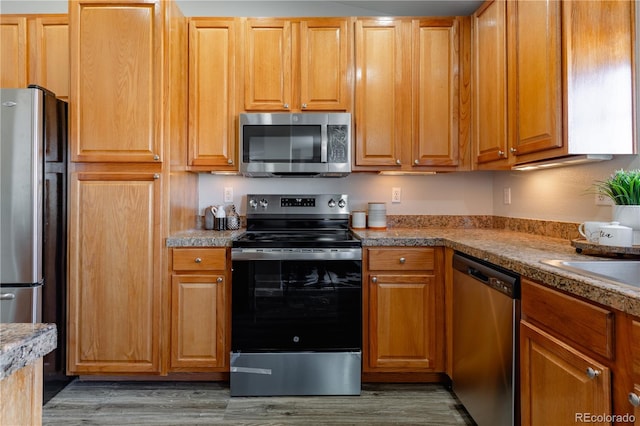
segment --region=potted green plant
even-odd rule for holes
[[[613,210],[613,220],[623,225],[634,229],[634,245],[640,245],[640,169],[630,170],[623,170],[621,169],[612,174],[608,179],[596,182],[596,190],[601,194],[611,199],[614,203]]]

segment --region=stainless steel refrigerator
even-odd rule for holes
[[[67,156],[67,103],[56,98],[55,94],[36,85],[23,89],[0,89],[0,131],[1,135],[0,178],[0,310],[1,322],[41,322],[56,323],[58,330],[58,349],[44,358],[45,384],[47,377],[64,377],[66,328],[66,184]]]

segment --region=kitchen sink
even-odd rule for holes
[[[611,260],[579,261],[546,260],[540,262],[568,271],[594,278],[608,281],[620,284],[620,283],[638,287],[640,287],[640,260]]]

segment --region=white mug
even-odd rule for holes
[[[605,226],[610,224],[609,222],[593,221],[587,221],[580,224],[578,228],[578,232],[589,242],[594,243],[598,243],[600,235],[600,227]]]
[[[619,225],[619,222],[611,222],[610,224],[600,227],[599,238],[599,244],[617,247],[631,247],[633,243],[633,229],[629,227]]]

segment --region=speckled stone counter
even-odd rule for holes
[[[56,348],[57,344],[57,330],[55,324],[51,324],[39,323],[35,324],[25,323],[0,323],[0,380],[4,379],[23,367],[31,364],[38,360]]]
[[[385,231],[361,230],[355,231],[364,246],[445,246],[484,260],[513,271],[525,277],[542,282],[550,286],[636,316],[640,316],[640,288],[626,285],[618,285],[562,270],[540,262],[547,259],[570,260],[593,260],[598,258],[577,253],[567,239],[553,238],[518,232],[493,229],[443,229],[439,228],[427,229],[392,228]]]
[[[201,230],[190,230],[177,233],[170,236],[166,241],[166,247],[220,247],[231,246],[232,240],[244,234],[245,229],[239,229],[241,230],[227,231]]]

